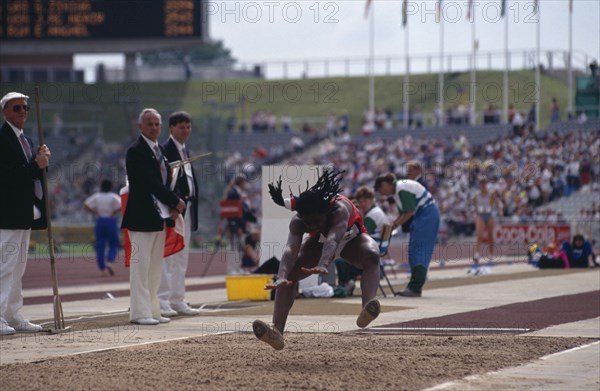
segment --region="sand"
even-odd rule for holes
[[[200,337],[56,358],[34,363],[5,365],[0,367],[0,383],[4,390],[237,390],[415,390],[475,374],[479,374],[529,362],[545,355],[585,344],[591,340],[583,338],[548,338],[523,335],[463,336],[432,336],[384,335],[364,332],[301,334],[286,334],[286,348],[278,352],[256,339],[252,333],[235,333]]]

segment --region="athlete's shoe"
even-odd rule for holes
[[[277,350],[281,350],[285,347],[285,342],[283,337],[278,330],[273,327],[268,326],[265,322],[259,320],[255,320],[252,325],[255,336],[260,340],[268,344],[272,347]]]
[[[381,310],[379,301],[375,298],[367,303],[361,311],[357,319],[356,323],[358,327],[364,328],[370,324],[373,320],[377,318]]]

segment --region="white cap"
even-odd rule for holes
[[[23,94],[18,92],[10,92],[0,99],[0,105],[3,110],[7,102],[14,99],[18,99],[20,98],[28,100],[29,96]]]

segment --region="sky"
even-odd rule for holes
[[[283,69],[279,62],[289,60],[288,75],[297,77],[304,69],[303,62],[308,59],[314,61],[310,66],[309,75],[325,72],[324,63],[316,60],[367,59],[370,52],[370,19],[365,17],[366,0],[322,1],[310,0],[284,1],[212,1],[208,3],[209,35],[214,40],[221,40],[241,64],[267,63],[267,78],[281,77]],[[436,1],[432,0],[409,1],[408,13],[409,52],[412,59],[411,68],[412,72],[423,72],[427,69],[426,55],[432,55],[432,70],[437,70],[440,45],[440,26],[436,21]],[[402,27],[402,2],[398,0],[372,0],[370,7],[374,20],[374,54],[376,58],[392,57],[392,70],[402,74],[404,65],[400,58],[404,55],[406,29]],[[573,44],[575,65],[583,66],[586,54],[589,61],[600,58],[600,2],[596,0],[573,0]],[[467,0],[443,0],[444,22],[444,49],[446,56],[453,55],[452,65],[455,69],[468,67],[468,57],[458,55],[470,52],[472,47],[472,24],[467,17]],[[521,1],[507,0],[507,14],[509,18],[509,49],[514,52],[513,64],[523,65],[522,52],[536,48],[536,17],[533,0]],[[476,37],[480,53],[491,51],[502,52],[504,48],[504,19],[500,17],[500,0],[473,0]],[[568,0],[540,0],[541,50],[568,51]],[[88,67],[100,60],[97,56],[75,56],[76,66]],[[113,55],[101,59],[109,66],[123,67],[123,56]],[[364,61],[353,61],[350,70],[353,74],[364,74],[366,68]],[[330,72],[344,72],[344,62],[335,60],[329,65]],[[486,68],[488,64],[487,56],[479,56],[478,67]],[[384,60],[376,62],[376,72],[385,72]],[[499,55],[492,58],[500,64],[504,62]],[[561,56],[553,61],[559,66],[563,60]]]

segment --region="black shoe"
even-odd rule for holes
[[[421,297],[422,295],[422,293],[418,293],[413,291],[408,288],[405,288],[405,289],[401,291],[396,293],[396,295],[406,297]]]

